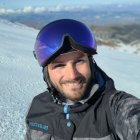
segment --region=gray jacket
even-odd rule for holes
[[[46,91],[46,92],[42,93],[34,98],[26,118],[27,130],[26,136],[25,140],[140,140],[140,100],[137,98],[131,95],[121,91],[118,91],[115,89],[113,80],[106,75],[101,69],[98,69],[98,74],[96,74],[98,81],[97,79],[99,85],[103,85],[97,90],[89,100],[82,104],[81,103],[74,105],[69,105],[71,106],[59,104],[54,103],[54,101],[50,93]],[[104,83],[100,81],[104,80]]]

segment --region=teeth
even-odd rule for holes
[[[68,83],[65,85],[70,86],[78,87],[82,85],[81,83]]]
[[[68,83],[68,85],[79,85],[79,83]]]

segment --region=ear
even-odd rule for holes
[[[43,73],[43,78],[46,83],[48,87],[48,88],[52,88],[52,86],[49,76],[47,67],[43,67],[42,71]]]
[[[33,56],[34,54],[35,59],[37,59],[35,51],[33,51]]]

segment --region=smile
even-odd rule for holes
[[[82,82],[70,82],[72,83],[69,82],[67,83],[64,84],[64,85],[71,88],[77,88],[75,89],[82,88],[83,84]]]

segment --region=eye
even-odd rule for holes
[[[86,61],[82,59],[81,59],[79,59],[75,62],[78,63],[82,63]]]
[[[60,68],[65,66],[65,64],[57,64],[52,67],[54,68]]]

